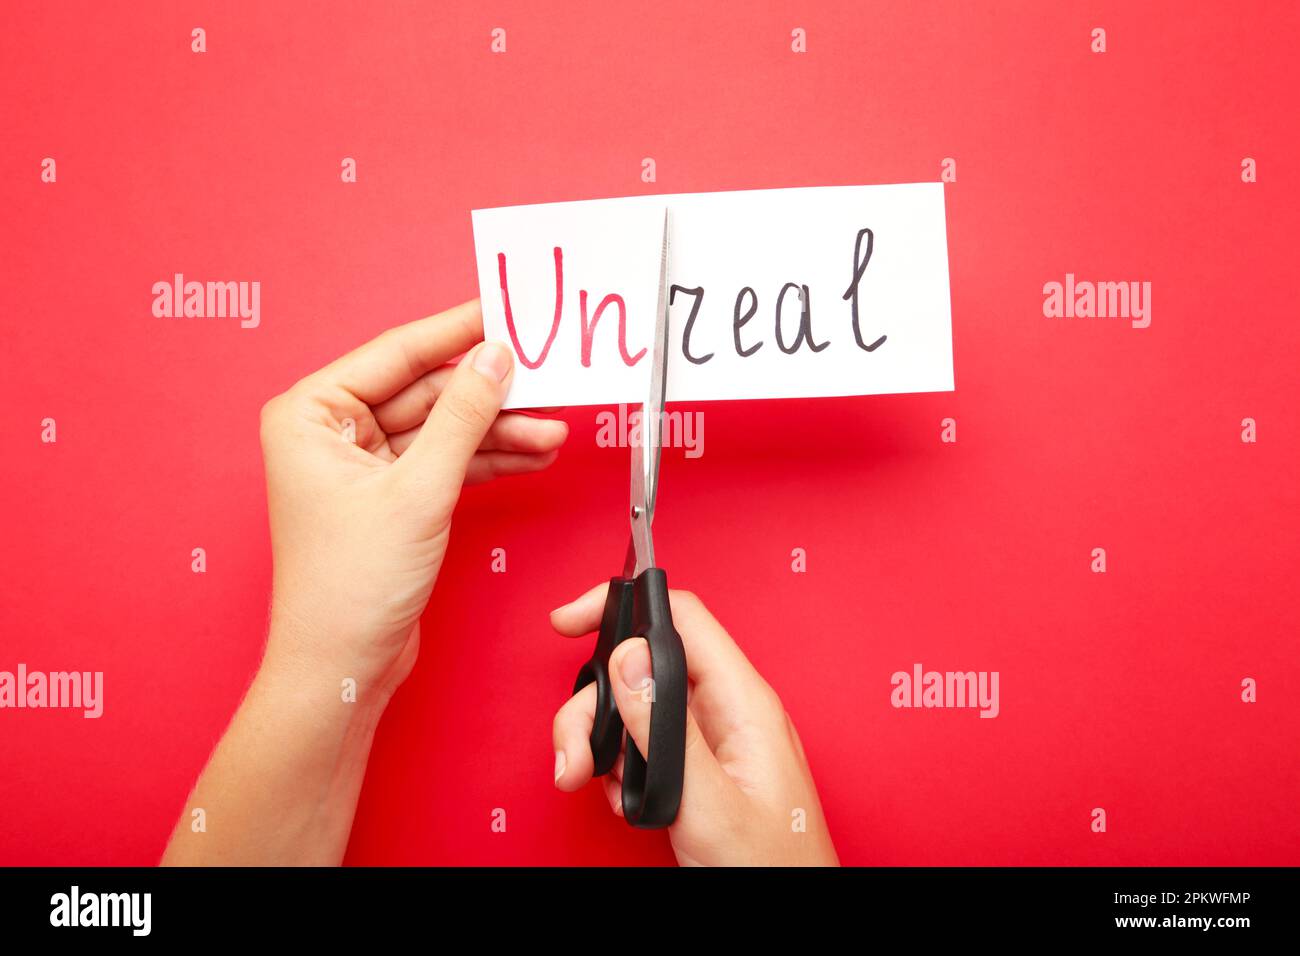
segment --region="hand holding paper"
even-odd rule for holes
[[[174,831],[163,862],[174,864],[339,864],[343,857],[375,727],[393,693],[411,671],[421,644],[419,622],[441,569],[462,484],[537,471],[550,465],[568,433],[565,423],[498,411],[512,371],[509,350],[483,341],[478,302],[469,302],[436,316],[395,327],[302,380],[263,406],[261,423],[274,568],[269,633],[258,675],[208,765]],[[191,829],[191,810],[199,807],[224,823],[210,832]]]

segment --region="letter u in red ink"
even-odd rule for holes
[[[557,246],[554,250],[555,274],[555,307],[553,320],[547,339],[536,361],[529,360],[519,339],[511,308],[508,290],[506,259],[505,253],[498,253],[499,281],[507,328],[512,344],[521,363],[529,369],[537,369],[544,363],[558,331],[562,315],[563,285],[562,248]]]
[[[629,354],[626,341],[627,329],[627,318],[625,301],[620,295],[611,293],[603,298],[589,321],[587,306],[588,294],[587,290],[580,290],[581,348],[581,363],[583,367],[591,367],[591,355],[595,328],[605,309],[612,304],[618,307],[618,346],[623,362],[630,367],[635,365],[647,352],[646,348],[641,349],[635,356]]]

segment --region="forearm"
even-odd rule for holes
[[[386,701],[345,702],[341,678],[268,653],[248,693],[198,781],[162,859],[163,865],[337,865],[343,859],[375,729]],[[195,810],[202,810],[202,829],[197,825]]]

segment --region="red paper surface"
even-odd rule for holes
[[[267,397],[381,330],[475,295],[470,208],[658,192],[935,180],[950,156],[958,179],[946,187],[957,391],[952,394],[704,405],[704,456],[665,453],[655,543],[673,584],[699,592],[781,696],[802,734],[842,860],[859,864],[1300,864],[1295,572],[1300,528],[1295,310],[1297,13],[1293,4],[746,4],[729,12],[683,1],[649,4],[132,4],[8,4],[1,38],[3,273],[0,668],[103,670],[106,713],[97,721],[64,711],[0,711],[0,863],[154,863],[193,782],[255,669],[264,637],[270,567],[256,413]],[[570,442],[550,473],[467,492],[425,626],[421,660],[381,724],[347,859],[358,864],[668,863],[666,835],[631,831],[594,788],[569,796],[552,789],[551,717],[591,647],[552,635],[545,612],[619,569],[626,541],[627,451],[596,446],[595,409],[574,409]],[[261,327],[153,318],[151,284],[174,275],[262,282]],[[998,670],[1001,714],[891,708],[889,675],[918,663],[938,670]],[[1152,282],[1152,324],[1044,318],[1042,286],[1070,272],[1082,279]],[[357,159],[358,183],[340,182],[341,158]],[[207,549],[207,574],[190,572],[191,548]],[[507,29],[507,54],[490,53],[492,28]],[[45,156],[57,158],[57,184],[39,181]],[[1258,183],[1241,182],[1242,158],[1258,160]],[[57,444],[39,441],[44,417],[57,419]],[[1107,549],[1107,574],[1089,571],[1094,547]],[[1242,418],[1258,421],[1258,443],[1240,441]],[[490,573],[495,547],[507,549],[508,573]],[[193,27],[207,30],[207,53],[190,52]],[[1095,26],[1107,29],[1107,53],[1089,50]],[[790,51],[793,28],[807,30],[807,54]],[[958,442],[939,441],[945,417],[958,421]],[[807,573],[791,573],[794,547],[807,549]],[[1240,700],[1245,677],[1258,681],[1258,703]],[[1094,807],[1107,810],[1107,833],[1091,832]],[[640,181],[643,158],[656,159],[657,182]],[[491,830],[494,809],[507,810],[506,833]]]

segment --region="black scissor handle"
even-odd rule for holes
[[[609,659],[615,647],[630,637],[643,636],[649,645],[652,667],[652,706],[649,737],[649,760],[643,755],[633,740],[628,737],[623,775],[622,791],[624,818],[638,828],[661,828],[673,823],[680,804],[684,770],[687,685],[686,659],[682,642],[673,625],[665,573],[659,568],[647,568],[635,580],[619,577],[611,579],[595,651],[579,672],[573,693],[594,682],[597,686],[597,703],[590,741],[595,762],[595,776],[607,773],[616,762],[625,730],[610,688]]]
[[[624,726],[612,693],[608,668],[610,656],[617,645],[632,635],[634,581],[628,578],[616,577],[610,580],[596,644],[593,655],[580,669],[573,690],[574,695],[593,682],[597,685],[597,702],[590,742],[595,765],[593,773],[598,777],[607,773],[613,768],[620,750],[624,731]]]

